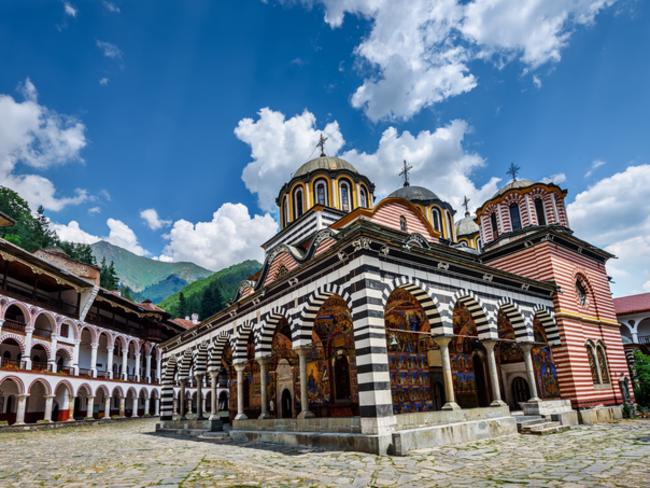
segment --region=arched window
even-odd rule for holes
[[[510,218],[511,222],[512,230],[515,231],[520,230],[522,227],[520,213],[519,205],[516,203],[512,203],[509,207]]]
[[[494,240],[495,239],[499,236],[498,226],[496,212],[496,211],[491,214],[490,219],[492,230]]]
[[[448,239],[452,241],[454,240],[454,223],[453,218],[450,211],[449,213],[448,209],[447,211],[445,211],[446,218],[448,231]]]
[[[364,208],[368,208],[368,196],[366,188],[362,185],[360,188],[360,193],[359,202],[361,207]]]
[[[288,199],[286,195],[283,197],[283,201],[282,208],[283,212],[282,218],[283,216],[283,226],[287,224],[289,220],[289,210]]]
[[[346,211],[351,211],[350,187],[347,181],[340,181],[339,187],[341,210]]]
[[[598,367],[600,374],[601,383],[606,384],[610,384],[610,378],[609,374],[607,361],[604,347],[600,342],[596,347],[596,356],[598,364]]]
[[[400,216],[400,230],[404,232],[408,232],[407,220],[406,219],[404,215]]]
[[[600,384],[600,380],[594,350],[592,345],[589,342],[586,346],[588,359],[592,377],[593,384]]]
[[[546,225],[546,219],[545,214],[544,205],[543,201],[541,197],[537,197],[539,198],[535,198],[535,206],[537,221],[538,225]]]
[[[441,221],[440,210],[437,208],[433,207],[432,210],[432,218],[433,226],[436,231],[441,232]]]
[[[303,193],[302,188],[297,188],[294,192],[294,220],[297,220],[303,213]]]
[[[318,180],[315,185],[315,189],[316,203],[321,205],[328,206],[327,184],[325,180]]]
[[[577,297],[578,304],[581,306],[586,306],[588,300],[587,289],[580,276],[576,281],[576,285],[575,285]]]

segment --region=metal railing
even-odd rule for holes
[[[3,326],[2,325],[3,330],[8,330],[20,332],[24,334],[25,332],[26,324],[21,322],[16,321],[11,319],[5,319]]]

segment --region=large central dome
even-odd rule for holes
[[[440,200],[438,196],[430,190],[421,186],[412,186],[404,186],[388,195],[389,198],[402,198],[410,201],[427,202],[438,200]]]
[[[329,156],[320,156],[309,161],[300,166],[293,176],[298,177],[305,176],[317,170],[326,170],[330,171],[345,170],[352,172],[350,173],[358,174],[357,169],[350,163],[341,158]]]

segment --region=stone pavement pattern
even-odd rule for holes
[[[150,419],[103,425],[82,425],[65,429],[18,433],[0,433],[0,487],[165,486],[339,486],[354,487],[377,486],[526,486],[560,486],[585,487],[606,486],[637,487],[650,486],[650,420],[640,420],[588,427],[579,427],[568,432],[540,437],[518,435],[459,446],[423,450],[406,457],[383,457],[351,452],[326,452],[307,449],[226,443],[221,444],[164,437],[153,435],[155,421]]]

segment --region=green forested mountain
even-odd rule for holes
[[[161,301],[158,305],[176,317],[183,317],[195,312],[199,313],[201,320],[224,308],[227,302],[233,299],[241,282],[257,272],[261,267],[260,263],[253,260],[247,260],[214,273],[206,278],[191,283],[178,292]]]
[[[210,275],[211,271],[189,262],[180,262],[170,263],[155,260],[134,254],[127,250],[104,241],[100,241],[91,245],[93,254],[98,262],[105,260],[113,263],[121,284],[128,287],[133,291],[140,292],[149,286],[157,284],[173,275],[188,283]]]
[[[159,282],[149,286],[140,292],[133,292],[133,298],[140,302],[141,302],[147,299],[152,301],[154,303],[158,303],[167,297],[175,293],[185,287],[188,283],[187,281],[175,275],[170,275]]]

